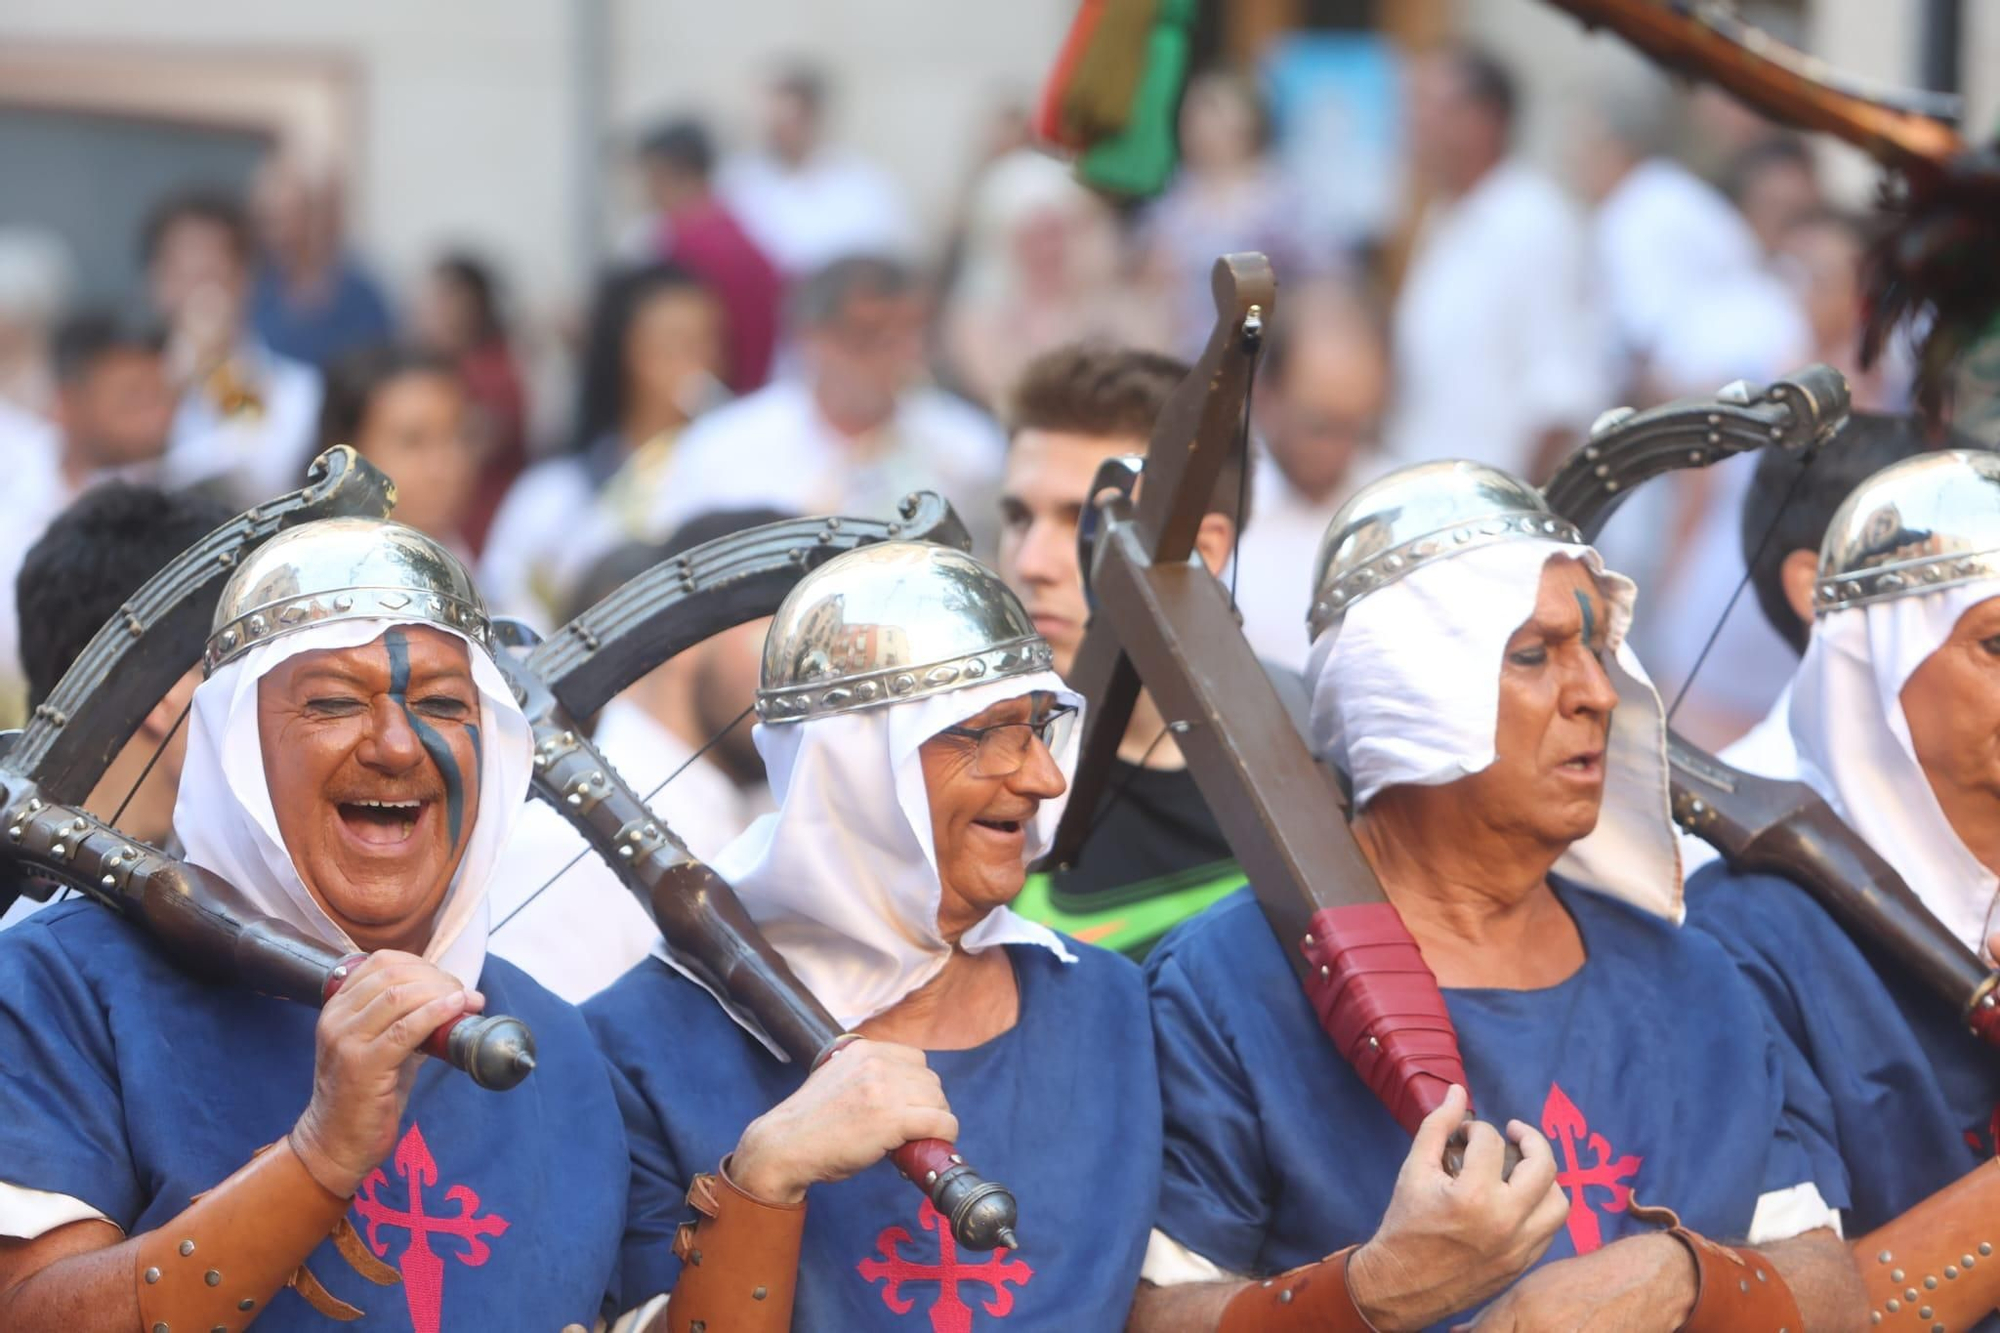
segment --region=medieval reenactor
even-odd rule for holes
[[[1472,1101],[1518,1145],[1522,1161],[1502,1184],[1497,1133],[1475,1123],[1457,1183],[1446,1180],[1438,1148],[1466,1106],[1458,1091],[1423,1127],[1409,1156],[1398,1123],[1330,1043],[1255,900],[1246,892],[1172,934],[1148,960],[1167,1131],[1161,1209],[1138,1308],[1197,1328],[1441,1328],[1490,1300],[1478,1328],[1845,1328],[1862,1295],[1837,1227],[1846,1184],[1819,1133],[1826,1098],[1798,1059],[1753,1019],[1755,1000],[1723,951],[1704,935],[1679,929],[1682,884],[1668,811],[1663,709],[1626,641],[1635,591],[1528,487],[1495,470],[1462,462],[1410,467],[1361,490],[1333,519],[1320,553],[1313,616],[1311,743],[1348,787],[1355,838],[1440,985],[1462,1048]],[[1296,1300],[1276,1305],[1255,1280],[1306,1266],[1277,1285]]]
[[[1051,669],[1051,650],[1015,596],[985,567],[947,547],[894,540],[837,557],[802,578],[780,606],[763,658],[755,737],[779,802],[713,863],[763,936],[842,1028],[858,1037],[812,1069],[780,1058],[751,1021],[719,1006],[665,947],[585,1007],[617,1080],[634,1170],[620,1285],[627,1307],[669,1290],[672,1328],[899,1329],[918,1302],[930,1306],[932,1328],[968,1328],[974,1307],[1039,1328],[1120,1329],[1126,1319],[1157,1197],[1161,1152],[1157,1088],[1142,976],[1131,962],[1026,921],[1008,909],[1057,824],[1075,757],[1074,723],[1081,701]],[[989,1253],[968,1253],[948,1221],[884,1159],[908,1140],[958,1137],[1019,1200],[1020,1236],[1005,1230]]]
[[[555,1329],[596,1320],[616,1262],[628,1165],[614,1092],[581,1015],[487,950],[488,894],[529,783],[530,730],[495,664],[487,614],[463,567],[431,538],[376,518],[338,518],[300,524],[244,556],[223,590],[191,709],[187,756],[173,824],[189,862],[234,887],[239,910],[271,919],[303,948],[366,958],[335,970],[323,1010],[201,977],[174,964],[167,945],[94,902],[63,902],[0,936],[0,1249],[0,1323],[10,1328],[200,1330],[328,1327]],[[418,1050],[435,1031],[481,1009],[520,1016],[540,1038],[540,1069],[517,1088],[493,1092]],[[106,861],[105,885],[157,854],[130,846]],[[12,838],[41,838],[41,816],[12,812]],[[509,1083],[533,1062],[519,1049]]]
[[[2000,456],[1955,450],[1917,456],[1882,470],[1853,491],[1826,531],[1815,589],[1816,622],[1792,692],[1791,724],[1804,780],[1890,864],[1952,939],[1990,966],[2000,911],[2000,767],[1993,748],[2000,725]],[[1717,864],[1689,884],[1690,917],[1735,956],[1778,1024],[1814,1067],[1831,1100],[1833,1130],[1851,1182],[1850,1232],[1873,1231],[1993,1159],[2000,1125],[2000,1063],[1964,1029],[1994,1002],[1990,982],[1966,1015],[1942,1003],[1863,933],[1851,933],[1788,879],[1731,872]],[[1942,1281],[1911,1308],[1945,1310],[1939,1318],[1955,1329],[1995,1309],[1995,1285],[1968,1292],[1985,1250],[1995,1171],[1972,1176],[1984,1194],[1962,1198],[1930,1257],[1907,1254],[1891,1262]],[[1862,1246],[1864,1270],[1874,1266],[1873,1246]]]

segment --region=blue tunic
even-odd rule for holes
[[[312,1095],[316,1011],[308,1006],[200,981],[177,969],[136,930],[97,904],[75,901],[47,909],[0,935],[0,1179],[82,1199],[131,1234],[160,1226],[291,1128]],[[395,1149],[357,1195],[346,1216],[375,1255],[402,1274],[400,1284],[379,1287],[363,1279],[328,1240],[306,1259],[309,1270],[331,1293],[365,1312],[360,1322],[333,1326],[291,1289],[281,1289],[254,1325],[262,1330],[556,1330],[573,1321],[591,1326],[614,1282],[629,1174],[622,1127],[610,1084],[581,1016],[505,961],[489,956],[479,983],[491,1010],[527,1021],[537,1037],[539,1068],[509,1092],[485,1091],[438,1060],[421,1062]]]
[[[2000,1053],[1969,1035],[1948,1003],[1874,962],[1805,891],[1784,878],[1735,874],[1716,862],[1700,871],[1688,884],[1689,922],[1712,934],[1735,959],[1779,1027],[1805,1056],[1830,1097],[1835,1140],[1854,1195],[1847,1232],[1858,1239],[1994,1156],[2000,1121]]]
[[[1688,1227],[1718,1238],[1745,1236],[1760,1193],[1812,1181],[1835,1208],[1845,1203],[1842,1181],[1814,1167],[1825,1156],[1807,1148],[1822,1095],[1764,1027],[1754,998],[1720,949],[1699,933],[1680,931],[1594,892],[1557,887],[1581,933],[1587,961],[1570,979],[1541,990],[1445,989],[1478,1114],[1496,1126],[1514,1118],[1539,1127],[1551,1142],[1572,1211],[1541,1263],[1588,1252],[1622,1237],[1654,1230],[1629,1216],[1630,1201],[1674,1207]],[[1252,1276],[1282,1271],[1371,1237],[1386,1207],[1410,1140],[1327,1039],[1255,901],[1246,889],[1170,934],[1148,960],[1167,1134],[1160,1229],[1231,1272]]]
[[[1143,979],[1133,963],[1103,950],[1072,943],[1078,962],[1068,966],[1039,947],[1009,948],[1020,990],[1016,1026],[975,1049],[927,1053],[961,1126],[959,1143],[975,1169],[1010,1188],[1018,1202],[1020,1250],[960,1255],[927,1200],[885,1160],[845,1182],[814,1187],[809,1195],[793,1327],[804,1330],[1117,1332],[1124,1326],[1156,1205],[1160,1162],[1160,1114]],[[799,1088],[804,1072],[769,1055],[695,985],[650,957],[584,1007],[620,1085],[633,1161],[630,1228],[623,1268],[622,1303],[630,1307],[673,1285],[679,1270],[669,1246],[677,1225],[691,1216],[684,1198],[691,1176],[714,1169],[750,1121]]]

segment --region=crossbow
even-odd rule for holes
[[[970,543],[957,516],[939,496],[924,491],[904,498],[893,521],[835,517],[789,520],[718,538],[654,566],[569,622],[525,655],[502,662],[535,732],[532,792],[564,815],[645,906],[680,963],[803,1068],[814,1069],[851,1038],[758,930],[732,888],[696,857],[598,751],[575,719],[592,716],[617,694],[674,655],[722,630],[775,613],[784,596],[805,574],[838,554],[884,540],[927,540],[965,549]],[[921,1139],[891,1155],[900,1172],[923,1189],[962,1247],[982,1250],[1015,1246],[1016,1202],[1003,1186],[980,1178],[948,1142]]]
[[[1068,679],[1090,702],[1075,783],[1048,861],[1066,864],[1082,847],[1142,685],[1171,720],[1192,773],[1335,1047],[1409,1132],[1466,1076],[1454,1028],[1435,979],[1340,816],[1342,796],[1327,770],[1317,765],[1240,629],[1227,591],[1193,556],[1194,540],[1222,466],[1243,424],[1264,330],[1274,311],[1276,281],[1265,256],[1235,253],[1217,261],[1212,282],[1218,315],[1204,353],[1162,410],[1141,468],[1116,459],[1101,469],[1079,530],[1080,556],[1093,611]]]
[[[1736,769],[1669,730],[1670,795],[1675,818],[1686,830],[1713,845],[1733,868],[1781,875],[1801,885],[1856,939],[1950,1005],[1977,1038],[2000,1046],[2000,973],[1992,972],[1928,910],[1892,867],[1804,783],[1759,778]],[[1827,446],[1848,414],[1847,385],[1827,366],[1813,366],[1759,390],[1738,381],[1708,401],[1679,401],[1637,413],[1621,409],[1601,417],[1586,443],[1561,465],[1544,490],[1551,507],[1593,540],[1634,486],[1682,467],[1703,467],[1746,451],[1767,447],[1805,453]]]
[[[146,582],[93,638],[20,733],[9,733],[0,760],[0,858],[22,877],[26,891],[42,899],[58,885],[83,893],[145,930],[175,962],[209,979],[318,1006],[333,996],[364,956],[342,953],[247,905],[238,890],[210,872],[121,833],[81,807],[144,717],[200,657],[220,587],[245,555],[284,529],[318,519],[343,516],[385,517],[395,503],[393,483],[351,449],[340,445],[318,456],[308,468],[306,487],[240,514],[216,529]],[[462,1069],[484,1088],[512,1088],[534,1068],[534,1041],[524,1023],[503,1015],[465,1015],[432,1034],[422,1049]],[[14,891],[0,889],[0,909],[12,901]]]

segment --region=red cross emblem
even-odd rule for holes
[[[445,1269],[443,1258],[431,1248],[429,1238],[434,1234],[459,1238],[465,1245],[453,1249],[454,1257],[467,1266],[483,1266],[491,1252],[483,1237],[504,1234],[509,1223],[496,1215],[477,1216],[481,1201],[468,1186],[454,1185],[445,1194],[446,1201],[460,1205],[455,1217],[432,1217],[425,1212],[424,1189],[438,1184],[438,1168],[418,1127],[414,1122],[397,1146],[391,1159],[397,1172],[407,1182],[408,1208],[400,1211],[379,1200],[378,1191],[389,1186],[388,1178],[379,1167],[365,1179],[352,1207],[366,1222],[366,1241],[376,1256],[386,1258],[389,1245],[378,1236],[381,1227],[405,1230],[410,1236],[397,1263],[415,1333],[439,1333]]]
[[[1636,1174],[1644,1158],[1630,1154],[1613,1159],[1611,1146],[1603,1135],[1591,1132],[1583,1115],[1558,1085],[1553,1082],[1542,1111],[1542,1131],[1555,1145],[1559,1166],[1556,1182],[1569,1193],[1570,1205],[1567,1227],[1576,1255],[1590,1254],[1603,1244],[1598,1215],[1587,1200],[1587,1191],[1594,1186],[1609,1192],[1610,1198],[1603,1206],[1606,1212],[1624,1212],[1630,1203],[1632,1187],[1628,1182]],[[1596,1156],[1595,1164],[1583,1166],[1579,1156],[1580,1145]]]
[[[870,1283],[884,1279],[883,1300],[897,1315],[908,1314],[916,1301],[902,1293],[905,1284],[937,1285],[939,1294],[928,1310],[933,1333],[972,1333],[972,1310],[960,1297],[960,1288],[968,1283],[989,1287],[992,1296],[980,1300],[981,1309],[996,1318],[1005,1318],[1011,1313],[1014,1297],[1007,1284],[1025,1285],[1033,1275],[1031,1267],[998,1248],[985,1260],[975,1264],[957,1263],[955,1238],[927,1198],[920,1206],[919,1225],[937,1236],[939,1260],[934,1266],[899,1253],[899,1246],[915,1244],[908,1230],[901,1226],[889,1226],[876,1239],[880,1257],[861,1260],[857,1270]]]

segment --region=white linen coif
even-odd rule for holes
[[[1984,958],[1986,936],[1995,929],[1997,878],[1966,848],[1942,810],[1915,753],[1900,695],[1911,674],[1949,638],[1960,618],[1973,607],[2000,594],[2000,579],[1987,579],[1842,610],[1819,618],[1794,680],[1791,719],[1803,778],[1884,857],[1954,935]]]
[[[937,733],[1008,699],[1043,690],[1081,711],[1083,700],[1050,671],[967,687],[903,703],[754,729],[779,809],[761,817],[716,857],[712,867],[734,890],[767,939],[846,1030],[886,1010],[934,978],[953,952],[937,925],[942,891],[919,747]],[[969,953],[1008,944],[1040,945],[1068,964],[1075,958],[1056,933],[1001,906],[963,936],[958,945]],[[1048,847],[1061,817],[1077,758],[1081,728],[1075,726],[1055,759],[1065,781],[1065,795],[1044,801],[1028,825],[1024,859],[1031,862]],[[681,970],[662,943],[654,954]]]
[[[333,621],[271,640],[217,670],[193,694],[186,756],[173,822],[188,861],[223,876],[254,907],[337,949],[353,953],[357,945],[307,891],[283,843],[265,774],[259,733],[258,684],[263,676],[287,659],[311,650],[352,648],[373,641],[399,622],[380,618]],[[465,639],[480,700],[481,766],[478,806],[466,850],[438,912],[424,958],[469,986],[477,984],[486,958],[490,887],[528,790],[533,745],[530,728],[498,670],[483,649]],[[465,637],[428,622],[407,622],[414,626]]]
[[[1495,761],[1500,679],[1506,642],[1533,613],[1545,564],[1556,557],[1581,557],[1602,580],[1609,607],[1604,665],[1618,695],[1607,746],[1605,793],[1597,827],[1556,862],[1555,872],[1677,924],[1683,917],[1679,855],[1671,822],[1664,715],[1657,693],[1627,642],[1637,592],[1629,579],[1607,571],[1595,549],[1523,537],[1431,561],[1356,601],[1340,621],[1316,639],[1306,672],[1313,691],[1309,731],[1315,753],[1350,777],[1357,811],[1391,784],[1444,785],[1485,769]]]

